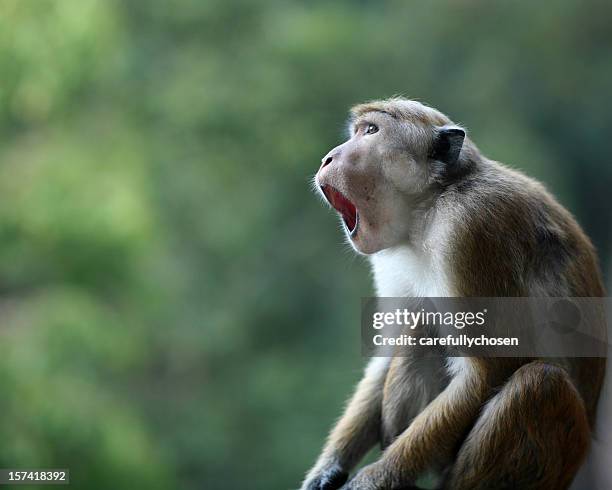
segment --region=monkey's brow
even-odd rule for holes
[[[375,109],[377,110],[371,110],[361,114],[354,116],[349,117],[348,122],[348,127],[353,131],[358,126],[367,123],[371,122],[371,116],[377,114],[384,114],[394,118],[394,115],[385,110],[381,110]]]

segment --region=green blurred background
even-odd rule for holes
[[[360,297],[372,293],[366,262],[347,250],[335,218],[310,192],[309,181],[324,154],[342,140],[347,109],[356,102],[399,94],[425,101],[466,126],[485,154],[523,169],[544,182],[576,215],[599,248],[605,270],[609,265],[612,167],[610,156],[612,65],[612,2],[359,1],[203,0],[0,0],[0,467],[70,467],[73,488],[104,489],[287,489],[297,487],[361,371],[358,319]]]

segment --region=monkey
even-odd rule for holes
[[[350,110],[348,139],[325,155],[313,181],[317,193],[338,213],[347,240],[357,253],[369,258],[377,297],[603,297],[605,293],[594,246],[569,212],[540,183],[518,171],[485,157],[467,135],[465,129],[437,110],[417,101],[398,97],[359,104]],[[416,487],[419,478],[434,471],[441,476],[440,487],[449,490],[568,489],[588,450],[605,370],[606,357],[556,359],[456,357],[442,351],[426,354],[417,350],[401,357],[373,357],[339,421],[332,430],[317,461],[302,482],[301,490],[407,489]],[[367,452],[378,443],[382,450],[380,458],[348,477]]]

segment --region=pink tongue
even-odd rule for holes
[[[329,202],[342,216],[348,229],[352,232],[355,229],[357,216],[356,208],[353,203],[346,198],[338,191],[329,185],[325,185],[322,189]]]

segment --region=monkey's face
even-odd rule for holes
[[[346,235],[353,246],[360,253],[371,254],[400,243],[410,236],[411,215],[419,209],[419,204],[428,198],[427,154],[432,138],[433,131],[404,121],[400,121],[383,112],[369,112],[356,119],[351,126],[350,138],[344,143],[331,150],[322,160],[322,164],[315,178],[315,184],[326,200],[340,215]]]

